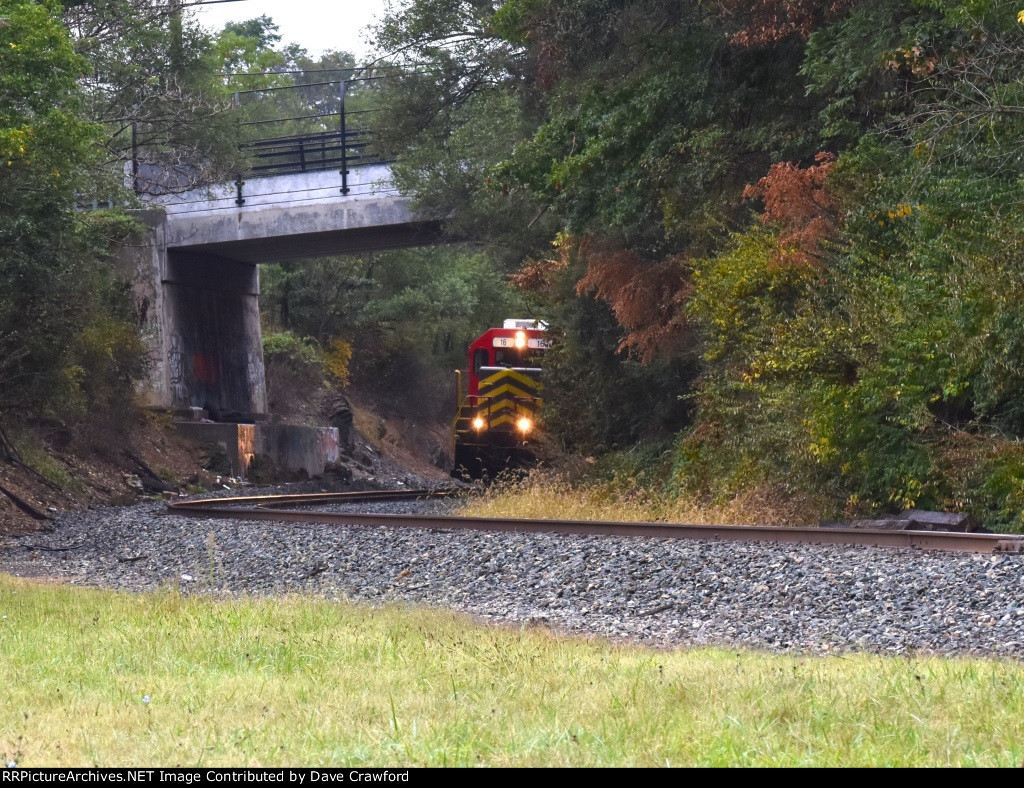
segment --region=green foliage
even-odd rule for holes
[[[263,276],[267,361],[313,386],[352,380],[414,395],[447,389],[440,375],[462,363],[466,341],[507,316],[548,317],[557,343],[547,363],[548,421],[566,446],[588,452],[614,450],[685,428],[675,461],[678,484],[725,498],[753,484],[827,495],[835,509],[894,509],[910,505],[970,508],[991,523],[1020,528],[1024,497],[1018,441],[1024,437],[1024,198],[1024,87],[1024,28],[1008,0],[835,3],[803,24],[776,18],[777,29],[751,30],[762,12],[804,10],[802,4],[682,4],[668,0],[413,0],[385,16],[376,35],[389,63],[417,67],[386,81],[374,120],[402,188],[415,194],[420,211],[444,219],[451,238],[477,244],[270,265]],[[335,88],[316,85],[318,68],[343,70],[355,63],[336,51],[315,59],[296,46],[282,46],[274,21],[264,17],[230,25],[213,40],[160,9],[145,17],[139,0],[60,4],[0,0],[0,413],[25,417],[112,409],[142,369],[127,296],[111,274],[110,249],[133,232],[123,215],[76,216],[71,209],[98,167],[97,148],[116,157],[134,120],[155,163],[174,156],[206,173],[234,166],[243,121],[316,113],[276,128],[282,134],[327,129]],[[623,336],[648,326],[617,324],[609,302],[678,310],[657,318],[684,339],[649,365],[623,351]],[[823,187],[768,204],[764,191],[743,189],[775,171],[804,171],[821,151],[837,155]],[[629,262],[604,279],[584,260],[549,260],[553,238],[605,242]],[[545,282],[526,295],[509,290],[505,278],[526,260]],[[801,210],[820,196],[828,230],[799,227]],[[352,87],[351,108],[370,108],[370,87]],[[821,243],[812,256],[790,254],[810,234]],[[601,301],[576,291],[582,278],[602,292]],[[294,84],[303,89],[269,94],[260,89]],[[669,260],[675,276],[657,279]],[[227,111],[236,90],[242,106]]]
[[[1017,8],[1004,0],[906,3],[890,0],[837,4],[798,23],[782,18],[798,4],[705,7],[677,3],[513,0],[496,9],[490,4],[418,0],[385,21],[379,41],[394,51],[407,47],[432,65],[415,90],[396,94],[394,143],[414,162],[402,175],[441,216],[459,206],[468,230],[492,241],[499,236],[474,209],[516,217],[524,206],[536,207],[546,236],[605,239],[635,265],[635,276],[616,268],[614,281],[577,264],[548,263],[556,283],[534,293],[561,340],[550,356],[548,419],[569,446],[582,449],[610,448],[684,424],[694,405],[697,419],[681,440],[676,471],[682,485],[725,496],[762,483],[796,494],[824,492],[837,510],[959,505],[1000,524],[1019,523],[1015,444],[1024,435],[1021,228],[1024,35]],[[602,281],[603,298],[614,304],[651,291],[657,266],[671,259],[693,277],[679,292],[647,301],[677,304],[691,339],[667,362],[645,368],[617,350],[622,333],[603,304],[575,296],[575,282]],[[803,228],[798,221],[816,195],[778,192],[769,221],[752,222],[743,186],[760,181],[778,161],[806,168],[821,150],[839,155],[820,194],[829,225]],[[992,450],[968,468],[951,460],[966,435]],[[546,254],[532,236],[511,257],[532,257],[531,272],[543,271]],[[500,108],[508,114],[499,131],[464,131]],[[816,255],[800,257],[784,246],[812,234],[821,244]],[[475,72],[453,61],[473,52]]]
[[[212,42],[212,56],[223,75],[223,92],[232,94],[238,103],[230,114],[237,125],[233,130],[234,141],[338,131],[340,104],[340,79],[351,77],[356,64],[352,54],[328,50],[315,58],[297,44],[282,44],[277,25],[267,15],[245,21],[227,24]],[[349,82],[346,91],[347,112],[365,111],[375,90],[372,81]]]
[[[761,51],[728,49],[719,28],[667,17],[664,30],[654,36],[625,14],[613,19],[615,45],[580,66],[583,53],[576,51],[588,38],[563,45],[575,48],[562,56],[574,78],[562,78],[551,91],[547,117],[529,141],[522,142],[496,174],[505,182],[523,184],[541,200],[557,208],[570,232],[605,232],[612,227],[647,257],[681,249],[714,248],[722,236],[721,230],[736,214],[735,192],[779,158],[802,158],[814,154],[814,123],[809,123],[799,74],[799,48],[782,46],[773,51],[769,62]],[[606,79],[606,71],[620,58],[632,55],[642,35],[644,51],[626,77]],[[569,15],[575,20],[574,11],[563,7],[552,13]]]
[[[0,237],[19,235],[12,214],[16,204],[20,221],[42,221],[49,212],[66,210],[68,196],[76,186],[76,167],[87,161],[97,137],[97,129],[81,117],[82,97],[76,81],[85,72],[86,62],[75,54],[65,31],[56,15],[59,4],[3,0],[0,4],[0,127],[0,219]]]
[[[1024,532],[1024,452],[1019,444],[1001,445],[997,441],[987,456],[981,459],[974,473],[969,474],[965,482],[975,482],[976,486],[963,485],[964,502],[967,507],[986,512],[988,524],[996,529],[1018,532]]]
[[[825,101],[821,114],[825,139],[834,147],[855,145],[860,137],[876,128],[879,123],[913,110],[915,98],[920,102],[922,86],[909,79],[915,68],[927,70],[932,47],[940,43],[950,32],[937,15],[900,0],[871,0],[855,4],[849,14],[814,32],[808,39],[800,72],[809,81],[808,93]]]
[[[703,331],[706,367],[698,394],[702,425],[685,440],[678,469],[689,485],[730,489],[767,478],[799,490],[830,489],[838,506],[898,509],[909,506],[967,507],[992,524],[1021,526],[1012,510],[1018,501],[1012,449],[970,462],[950,462],[950,450],[971,434],[992,448],[1021,433],[1022,378],[1015,360],[1020,340],[1022,286],[1019,185],[1015,178],[979,178],[971,168],[929,165],[907,149],[867,140],[841,158],[830,184],[845,205],[844,242],[831,248],[826,268],[790,268],[771,264],[772,231],[757,227],[737,237],[732,251],[698,264],[690,315]]]
[[[489,255],[504,269],[518,263],[527,255],[539,253],[554,230],[541,205],[521,189],[502,189],[491,173],[508,155],[513,145],[528,133],[529,125],[519,101],[506,91],[490,90],[471,95],[444,116],[447,129],[409,131],[407,113],[416,117],[434,110],[441,99],[425,77],[414,76],[389,86],[383,98],[389,108],[376,119],[385,128],[384,143],[389,150],[402,150],[394,166],[397,186],[415,194],[418,210],[447,220],[447,231],[453,238],[475,238],[484,242]],[[403,128],[410,139],[401,138]]]
[[[50,482],[65,490],[80,492],[85,492],[85,487],[72,476],[68,471],[52,454],[45,450],[43,443],[31,435],[21,435],[17,441],[20,456],[25,463],[44,478]]]
[[[328,357],[314,338],[296,335],[288,330],[263,334],[263,346],[269,409],[280,417],[302,421],[310,417],[310,411],[316,412],[324,395],[332,385],[340,382],[332,375]]]
[[[485,328],[521,311],[521,299],[510,289],[487,256],[469,248],[453,245],[421,249],[393,251],[360,257],[324,258],[265,267],[262,279],[264,323],[315,338],[320,348],[329,348],[342,337],[352,356],[343,366],[361,386],[383,392],[422,397],[422,390],[438,392],[437,407],[451,407],[447,393],[452,367],[464,366],[466,345]]]
[[[302,371],[314,374],[322,371],[323,363],[322,352],[314,339],[306,337],[300,337],[287,331],[268,334],[263,337],[263,350],[265,359],[272,363],[283,363],[298,371]]]
[[[112,249],[134,231],[134,223],[122,214],[77,215],[73,210],[77,187],[84,183],[95,159],[100,129],[85,119],[85,103],[77,81],[86,64],[75,52],[58,16],[60,4],[0,0],[0,176],[0,418],[17,420],[49,418],[77,424],[91,418],[95,411],[123,413],[132,400],[134,383],[144,374],[143,353],[126,290],[113,274]]]
[[[815,469],[815,451],[822,447],[808,430],[816,391],[807,381],[816,381],[818,386],[841,379],[847,365],[843,352],[844,331],[833,310],[817,310],[817,304],[828,300],[829,284],[814,267],[791,267],[777,264],[777,244],[772,234],[758,227],[734,237],[732,250],[694,265],[694,294],[687,311],[702,331],[705,364],[697,392],[701,423],[684,442],[679,465],[686,485],[730,489],[776,477],[802,478],[810,486],[821,480]]]
[[[689,402],[682,396],[694,374],[694,367],[684,359],[644,364],[616,352],[625,331],[616,323],[608,306],[589,297],[567,300],[552,318],[555,346],[545,354],[545,427],[555,433],[567,449],[587,453],[622,450],[642,440],[657,439],[685,425],[691,409]]]
[[[219,74],[221,67],[209,36],[187,12],[176,11],[175,4],[145,0],[92,0],[63,4],[63,19],[74,47],[89,67],[80,80],[86,116],[103,126],[96,150],[98,160],[91,170],[89,188],[82,190],[82,196],[110,200],[123,189],[124,162],[131,159],[160,168],[173,168],[183,188],[224,179],[237,172],[242,160],[237,149],[237,120],[231,112],[231,95]]]

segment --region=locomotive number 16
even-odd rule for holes
[[[517,348],[516,339],[512,337],[494,337],[492,341],[492,346],[496,348]],[[532,338],[527,341],[527,347],[531,349],[548,349],[551,345],[551,341],[543,338]]]

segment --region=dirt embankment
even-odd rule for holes
[[[65,510],[128,504],[149,497],[168,497],[246,484],[216,470],[216,453],[179,435],[167,414],[141,413],[123,446],[96,448],[76,439],[65,449],[45,448],[21,449],[19,462],[0,462],[0,534],[10,535],[48,529],[49,519]],[[325,490],[352,481],[386,486],[390,480],[423,486],[446,482],[450,451],[446,426],[384,404],[373,396],[349,392],[355,429],[351,449],[342,456],[342,472],[322,481]],[[325,425],[329,420],[310,420]]]
[[[449,426],[432,420],[421,413],[381,403],[364,394],[353,392],[347,397],[351,404],[356,435],[356,452],[360,442],[394,463],[406,472],[439,482],[451,480],[448,474],[451,466],[451,436]]]
[[[217,476],[203,470],[209,455],[204,449],[177,434],[166,415],[141,412],[123,445],[97,447],[75,440],[63,450],[46,445],[37,439],[19,449],[20,462],[0,462],[0,535],[47,529],[47,518],[66,510],[130,503],[143,496],[192,489],[210,488],[220,483]]]

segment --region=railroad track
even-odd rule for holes
[[[494,532],[544,533],[717,541],[831,544],[915,548],[925,550],[977,553],[1024,553],[1024,537],[1004,534],[939,532],[933,531],[725,525],[697,525],[654,522],[622,522],[474,517],[432,514],[380,514],[309,509],[316,506],[446,498],[458,496],[461,490],[413,490],[231,497],[172,502],[166,506],[171,513],[216,518],[347,526],[489,531]]]

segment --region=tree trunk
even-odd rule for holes
[[[0,424],[0,461],[22,464],[20,456],[16,449],[7,437],[3,429],[2,424]]]

